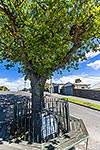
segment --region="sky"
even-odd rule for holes
[[[92,51],[87,54],[86,53],[87,60],[85,61],[80,61],[79,64],[79,69],[77,70],[71,69],[69,73],[66,69],[62,71],[62,74],[60,75],[55,72],[53,77],[52,78],[52,82],[65,84],[66,83],[68,82],[75,83],[75,79],[80,78],[83,84],[84,83],[91,84],[91,88],[100,88],[100,51],[94,52],[92,52]],[[11,91],[15,91],[23,89],[25,86],[24,78],[23,74],[18,73],[18,64],[14,65],[16,66],[10,69],[11,70],[6,70],[4,64],[5,66],[6,62],[0,64],[0,86],[4,86],[8,87]],[[30,82],[31,81],[27,80],[26,85],[27,88],[31,87],[30,86]],[[47,81],[48,83],[51,81]]]

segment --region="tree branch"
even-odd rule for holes
[[[5,12],[3,8],[1,7],[0,6],[0,11],[3,12]]]
[[[80,37],[81,29],[78,25],[73,25],[71,28],[70,32],[70,36],[72,36],[72,40],[71,40],[73,43],[73,47],[69,50],[71,51],[68,51],[66,55],[57,66],[54,67],[52,71],[54,72],[55,71],[65,66],[70,60],[72,56],[77,50],[80,46],[81,47],[80,41],[81,35]]]
[[[75,45],[73,45],[73,46],[63,59],[64,60],[60,60],[62,61],[54,68],[53,68],[52,72],[53,70],[53,72],[65,66],[70,60],[72,56],[77,50],[77,49],[81,47],[80,43],[79,43]]]

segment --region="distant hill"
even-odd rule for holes
[[[3,86],[0,86],[0,91],[10,91],[7,87]]]

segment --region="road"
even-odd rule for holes
[[[100,150],[100,111],[97,111],[87,108],[74,104],[71,103],[70,106],[70,114],[82,119],[84,122],[88,131],[90,136],[89,141],[88,150]],[[84,149],[83,147],[82,149]]]

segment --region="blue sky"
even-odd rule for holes
[[[77,70],[71,69],[71,70],[69,73],[66,69],[62,71],[62,74],[60,75],[56,73],[54,73],[53,80],[53,82],[61,83],[65,83],[70,82],[74,83],[76,78],[80,78],[81,79],[83,83],[87,83],[91,84],[91,87],[95,85],[95,84],[99,86],[100,86],[99,81],[100,83],[100,51],[99,51],[95,53],[91,51],[87,55],[86,53],[87,59],[87,61],[79,62],[79,69]],[[5,65],[5,61],[4,63],[0,64],[0,86],[4,85],[6,86],[11,90],[18,90],[24,87],[24,82],[23,75],[19,73],[18,72],[18,65],[15,65],[15,67],[10,69],[11,70],[6,70],[4,66]],[[28,80],[27,82],[27,87],[31,86],[30,85],[30,83]]]
[[[100,76],[100,54],[96,53],[99,55],[88,57],[88,60],[81,62],[83,61],[79,62],[79,69],[77,70],[71,69],[71,70],[69,73],[66,69],[64,70],[62,75],[59,75],[55,74],[57,78],[58,76],[58,78],[64,76],[72,75],[76,74],[74,75],[84,74],[88,74],[90,76]]]
[[[18,78],[22,78],[23,76],[23,74],[18,73],[18,66],[16,63],[15,67],[10,68],[9,70],[5,69],[5,65],[8,63],[5,62],[3,63],[1,63],[0,66],[0,78],[6,78],[10,81],[12,82],[13,81],[17,80]]]

